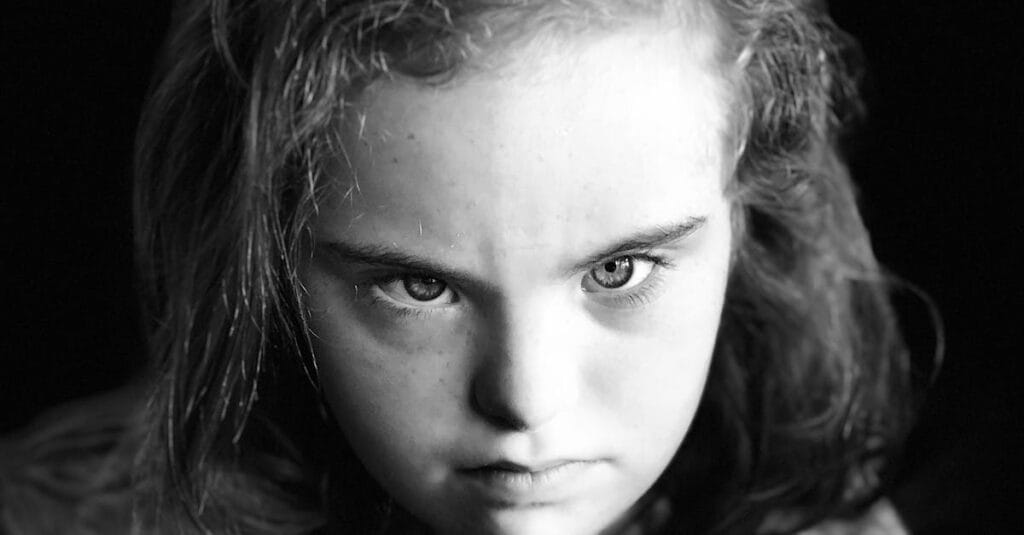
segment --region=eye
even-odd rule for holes
[[[589,292],[621,292],[632,288],[644,282],[651,274],[656,264],[655,260],[636,255],[627,255],[614,258],[604,262],[589,271],[584,277],[582,283],[583,290]]]
[[[446,305],[456,301],[456,294],[444,280],[424,275],[407,274],[380,281],[376,285],[379,290],[389,298],[404,305],[415,306]]]

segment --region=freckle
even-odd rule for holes
[[[398,162],[398,161],[397,157],[393,157],[392,160],[393,163],[397,164]]]
[[[407,139],[410,140],[415,140],[416,138],[414,134],[410,132],[407,136]]]

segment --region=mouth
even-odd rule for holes
[[[556,501],[570,494],[584,482],[591,471],[600,461],[590,460],[562,460],[526,465],[504,460],[479,466],[461,469],[457,472],[489,501],[498,505],[509,507],[544,505],[548,502]]]

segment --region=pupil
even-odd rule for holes
[[[601,286],[608,289],[613,289],[621,287],[629,281],[633,273],[633,259],[627,255],[604,263],[601,269],[595,269],[592,273],[593,279]]]
[[[441,280],[429,277],[405,277],[403,281],[404,288],[411,297],[419,301],[430,301],[442,295],[447,285]]]

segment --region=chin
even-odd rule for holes
[[[611,518],[604,522],[598,516],[578,512],[568,507],[555,505],[539,505],[533,506],[498,509],[470,513],[454,514],[450,518],[438,519],[442,525],[437,526],[437,533],[444,535],[478,534],[483,535],[594,535],[602,532],[603,528],[612,522]]]

